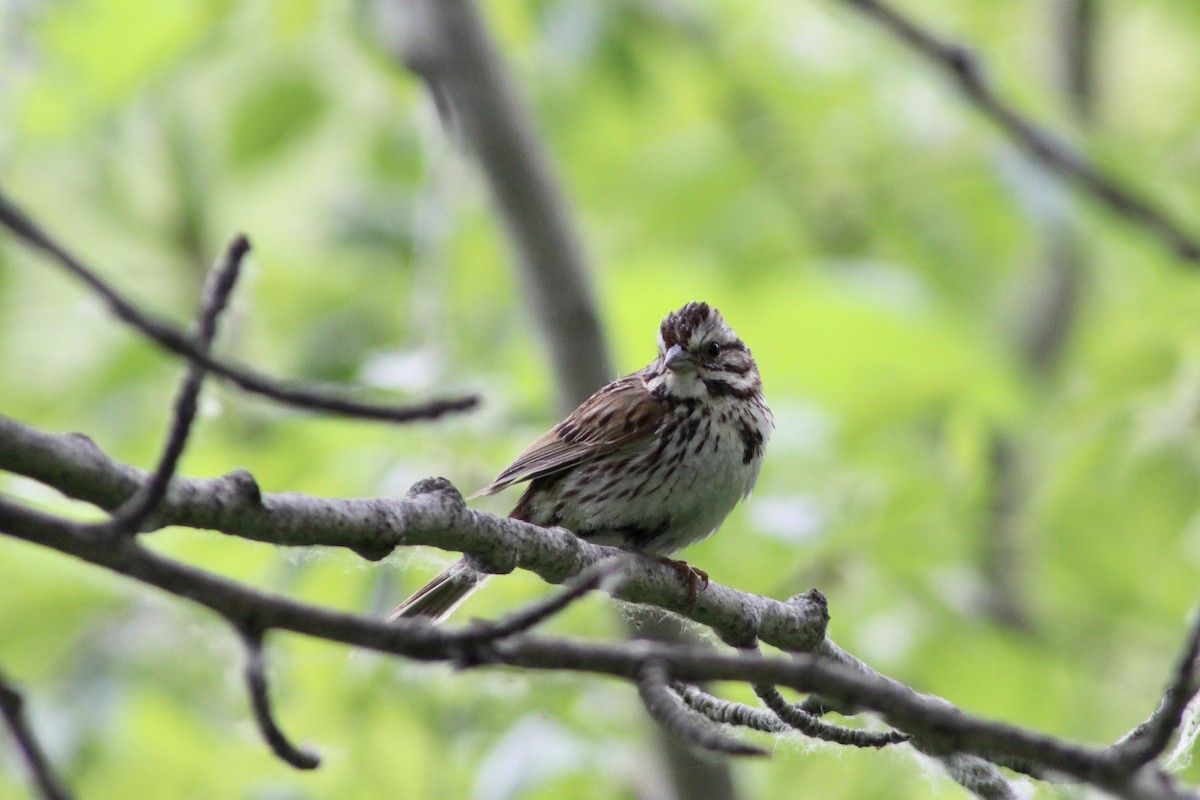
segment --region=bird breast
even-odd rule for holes
[[[544,508],[557,518],[554,523],[564,525],[589,541],[641,550],[654,555],[665,555],[707,537],[717,529],[734,506],[754,488],[764,449],[773,427],[770,412],[762,401],[731,398],[712,398],[704,402],[676,401],[649,441],[605,455],[568,472],[556,487],[554,508]]]

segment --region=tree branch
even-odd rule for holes
[[[649,714],[665,728],[687,743],[706,751],[736,756],[766,756],[766,751],[726,735],[719,729],[707,723],[684,703],[681,698],[669,689],[670,675],[668,667],[661,661],[651,659],[646,661],[639,670],[636,678],[639,694]]]
[[[0,713],[9,729],[28,768],[34,784],[43,800],[70,800],[72,795],[56,777],[24,713],[24,700],[20,692],[7,681],[3,674],[0,674]]]
[[[847,5],[852,6],[880,24],[899,40],[946,73],[959,87],[970,102],[1031,156],[1118,215],[1142,227],[1170,247],[1179,258],[1193,263],[1200,262],[1200,241],[1147,198],[1100,169],[1048,129],[1027,118],[999,94],[987,79],[984,68],[971,50],[964,45],[943,39],[882,0],[841,0]]]
[[[1038,777],[1036,768],[1016,757],[992,754],[986,757],[958,752],[952,746],[948,748],[945,740],[914,735],[909,744],[916,750],[937,760],[951,778],[972,793],[987,800],[1015,800],[1019,795],[998,767],[1004,767]],[[910,687],[880,674],[827,638],[820,643],[814,652],[848,669],[887,683],[892,691],[903,694],[910,693],[918,697],[923,697]],[[863,709],[845,698],[834,698],[813,694],[794,707],[817,717],[833,711],[848,715],[859,714]],[[884,719],[895,728],[912,734],[894,721]]]
[[[723,700],[694,687],[675,681],[671,687],[689,707],[715,722],[746,727],[756,730],[775,733],[794,731],[813,738],[854,747],[881,747],[908,741],[908,735],[895,731],[879,733],[845,728],[829,724],[803,710],[800,706],[788,704],[773,686],[754,686],[755,692],[769,708],[770,712],[742,704]]]
[[[791,728],[809,737],[838,744],[857,747],[879,748],[908,741],[912,737],[899,731],[887,731],[881,732],[857,730],[831,724],[797,706],[788,703],[773,685],[758,684],[753,687],[756,694],[777,717]]]
[[[381,639],[374,623],[261,596],[247,589],[158,557],[127,540],[107,545],[74,531],[70,523],[0,500],[0,529],[23,538],[53,547],[207,605],[240,627],[265,630],[274,626],[418,658],[449,659],[451,651],[461,653],[461,640],[439,629],[413,630],[404,625],[405,638],[392,633]],[[816,691],[837,706],[864,707],[881,712],[890,724],[909,733],[921,732],[947,753],[963,752],[1052,763],[1052,768],[1112,789],[1123,788],[1128,778],[1121,765],[1104,751],[1097,753],[996,723],[963,724],[967,717],[947,703],[921,695],[893,681],[865,672],[865,667],[840,665],[827,658],[796,657],[819,676],[825,668],[835,670],[843,684],[807,683],[794,678],[772,682],[806,691]],[[393,502],[407,509],[392,514],[391,521],[415,523],[398,527],[400,541],[412,540],[415,531],[439,529],[460,532],[472,521],[490,529],[486,538],[493,547],[500,541],[502,550],[513,547],[511,567],[522,563],[532,543],[574,544],[576,565],[595,560],[585,550],[606,551],[572,537],[467,510],[456,493],[444,482],[431,481],[417,486],[407,499]],[[546,668],[610,671],[635,679],[641,666],[622,659],[620,651],[591,651],[580,661],[579,644],[553,654],[538,649],[537,639],[515,638],[493,646],[501,663]],[[650,586],[638,586],[640,571],[658,569],[658,577],[681,610],[687,611],[686,587],[676,584],[674,572],[647,559],[630,563],[630,579],[621,592],[644,601]],[[728,673],[688,670],[700,663],[708,667],[730,656],[700,651],[706,657],[687,665],[668,663],[670,675],[681,680],[731,679]],[[704,621],[706,607],[740,594],[714,584],[699,599],[693,617]],[[738,607],[771,608],[772,601],[756,597],[757,603],[738,602]],[[385,501],[319,501],[327,512],[336,503],[379,503]],[[763,636],[767,614],[760,616],[760,637],[769,642],[776,636]],[[486,565],[492,552],[471,553]],[[823,641],[822,649],[836,657],[836,646]],[[795,611],[795,603],[773,605]],[[268,495],[259,501],[266,508],[272,498]],[[159,513],[171,506],[170,494]],[[645,648],[646,643],[634,643],[629,648]],[[525,644],[512,652],[515,640]],[[300,496],[289,495],[284,505]],[[564,569],[560,562],[550,573]],[[757,665],[761,659],[742,664]]]
[[[1157,758],[1163,753],[1172,737],[1182,726],[1185,709],[1195,698],[1200,688],[1200,678],[1197,674],[1198,661],[1200,657],[1200,612],[1196,612],[1186,642],[1178,661],[1173,679],[1166,690],[1159,706],[1147,720],[1135,728],[1112,747],[1113,754],[1119,760],[1131,766],[1140,766]]]
[[[660,663],[672,679],[689,682],[724,680],[785,686],[801,692],[815,693],[880,714],[891,726],[939,745],[943,754],[964,753],[992,760],[1023,760],[1104,789],[1118,796],[1146,800],[1181,800],[1200,796],[1179,786],[1154,763],[1132,769],[1112,757],[1106,748],[1089,748],[999,722],[971,717],[941,698],[922,695],[883,676],[863,673],[818,655],[803,652],[786,658],[767,658],[751,652],[715,652],[710,649],[645,641],[605,644],[519,634],[492,645],[496,663],[516,668],[605,674],[636,682],[649,661]],[[298,603],[249,589],[229,580],[172,561],[147,550],[134,539],[101,540],[81,534],[81,526],[0,498],[0,532],[75,556],[212,609],[239,629],[280,629],[426,661],[454,662],[462,648],[453,634],[423,623],[392,624]]]
[[[630,561],[629,557],[613,557],[596,562],[580,572],[577,576],[565,582],[562,590],[530,604],[498,621],[475,620],[466,627],[452,632],[460,643],[473,645],[484,644],[529,631],[587,594],[602,587],[624,571]],[[620,581],[612,581],[613,590]]]
[[[528,306],[541,326],[556,374],[562,412],[568,411],[613,377],[614,373],[590,285],[584,251],[552,163],[536,133],[536,126],[474,2],[467,0],[389,0],[378,5],[386,15],[383,28],[392,34],[389,44],[401,62],[425,81],[451,134],[460,137],[477,158],[516,255]]]
[[[200,362],[189,361],[173,407],[170,429],[157,466],[149,481],[118,508],[104,526],[111,532],[136,533],[140,525],[162,500],[184,450],[197,409],[197,401],[207,370]],[[244,235],[238,235],[230,245],[220,266],[211,273],[204,291],[196,323],[195,341],[205,354],[209,354],[217,329],[217,322],[237,281],[243,259],[250,249],[250,244]]]
[[[695,686],[676,681],[671,684],[671,688],[687,706],[716,723],[744,727],[759,731],[778,734],[794,730],[774,713],[740,703],[723,700],[708,693]]]
[[[1024,795],[1018,792],[999,770],[990,762],[975,756],[957,753],[942,756],[938,759],[942,766],[953,780],[976,796],[985,800],[1020,800]]]
[[[617,597],[670,610],[716,630],[726,641],[739,646],[759,640],[819,661],[822,666],[871,688],[865,695],[857,683],[831,692],[824,683],[758,680],[744,674],[742,680],[786,686],[821,696],[819,713],[831,708],[848,713],[878,711],[890,726],[919,738],[921,749],[935,756],[964,752],[1008,764],[1022,760],[1099,785],[1124,797],[1132,779],[1145,780],[1145,774],[1105,750],[1093,751],[997,723],[964,724],[965,715],[948,703],[921,694],[874,671],[823,636],[828,612],[820,593],[805,593],[784,603],[736,591],[714,583],[691,605],[677,572],[652,560],[584,542],[565,530],[541,528],[467,508],[456,490],[442,479],[420,482],[404,499],[334,500],[291,494],[261,494],[247,472],[212,480],[176,478],[150,522],[209,528],[274,544],[346,546],[378,555],[398,545],[429,545],[467,553],[487,569],[502,573],[521,566],[558,583],[611,555],[629,559]],[[199,601],[240,624],[283,628],[420,659],[463,659],[462,634],[443,629],[415,630],[406,626],[403,646],[356,619],[292,607],[261,609],[262,597],[242,587],[224,585],[215,592],[191,587],[196,571],[162,560],[126,541],[118,550],[62,532],[54,518],[0,501],[0,528]],[[49,435],[0,417],[0,468],[11,469],[95,502],[97,493],[117,504],[147,478],[143,473],[110,460],[85,438]],[[606,668],[589,669],[587,659],[613,657],[609,651],[570,663],[542,654],[528,662],[508,651],[517,636],[490,643],[486,662],[604,672]],[[729,678],[727,673],[688,670],[673,662],[668,664],[671,678],[688,682]],[[637,669],[624,662],[623,676],[633,680]],[[1153,797],[1183,797],[1157,788]],[[12,458],[11,452],[30,449],[24,458]]]
[[[246,653],[246,663],[244,673],[256,723],[264,739],[279,758],[297,769],[308,770],[318,768],[321,759],[314,753],[297,748],[290,742],[274,720],[271,707],[263,653],[263,634],[259,629],[244,629],[241,634]]]
[[[404,406],[361,403],[324,390],[280,383],[243,367],[217,359],[208,354],[204,346],[171,323],[140,309],[79,259],[70,253],[0,191],[0,224],[29,245],[49,255],[58,264],[85,284],[102,299],[116,317],[142,333],[162,348],[181,356],[228,380],[245,390],[288,405],[358,418],[405,422],[436,418],[446,414],[468,410],[478,404],[478,398],[474,396]]]
[[[344,546],[371,558],[381,558],[397,546],[425,545],[469,554],[490,572],[505,573],[519,567],[536,573],[546,580],[557,584],[606,557],[630,558],[617,598],[667,609],[712,628],[727,641],[741,643],[760,640],[786,650],[810,650],[822,641],[828,614],[820,594],[800,596],[787,604],[713,584],[692,605],[678,572],[651,559],[631,557],[626,551],[589,544],[563,529],[546,530],[519,521],[468,508],[457,490],[445,479],[418,482],[404,499],[337,499],[312,497],[293,493],[263,494],[248,472],[239,471],[218,479],[174,478],[164,499],[144,527],[175,525],[213,530],[249,539],[285,546]],[[0,415],[0,468],[35,479],[75,498],[109,509],[120,505],[148,478],[145,472],[114,461],[85,437],[49,435]]]

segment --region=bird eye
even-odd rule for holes
[[[703,354],[706,359],[715,359],[720,353],[721,348],[718,342],[714,341],[711,341],[703,346]]]

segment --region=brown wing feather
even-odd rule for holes
[[[646,391],[642,374],[634,373],[605,386],[585,401],[565,419],[537,440],[489,485],[472,497],[494,494],[514,484],[551,474],[649,438],[666,412],[666,404]]]

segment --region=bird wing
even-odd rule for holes
[[[641,374],[635,373],[608,384],[586,400],[565,419],[537,440],[514,460],[490,485],[476,493],[474,497],[494,494],[514,484],[554,473],[650,438],[667,409],[666,404],[647,391]]]

